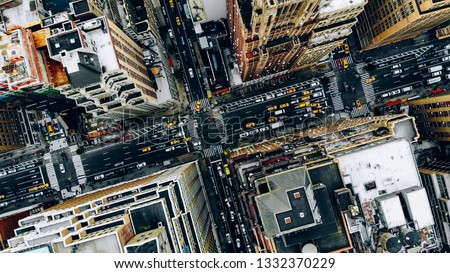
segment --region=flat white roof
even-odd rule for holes
[[[319,13],[323,14],[333,12],[338,10],[347,9],[352,8],[350,7],[355,7],[363,5],[366,3],[366,0],[322,0],[321,3],[321,7],[319,11]]]
[[[380,210],[382,219],[385,226],[389,229],[405,225],[407,223],[404,214],[399,196],[395,194],[390,195],[386,195],[375,198],[378,203],[378,209]]]
[[[417,221],[418,227],[419,229],[430,226],[434,225],[433,217],[430,205],[428,199],[427,194],[425,189],[420,187],[413,187],[415,188],[406,189],[401,192],[406,202],[409,214],[412,220]]]
[[[376,197],[381,195],[400,191],[413,186],[420,186],[421,184],[417,166],[408,140],[404,139],[401,139],[370,147],[337,157],[339,161],[342,172],[344,176],[350,176],[348,180],[352,185],[356,195],[358,194],[361,202],[372,200]],[[371,187],[369,183],[375,183],[376,187]]]
[[[85,35],[90,37],[95,43],[100,64],[105,67],[105,71],[111,71],[119,69],[119,65],[117,60],[116,55],[109,31],[105,33],[103,27],[94,30],[88,31]],[[104,26],[107,30],[107,23],[104,17],[100,17],[82,23],[86,23],[91,21],[95,21],[99,19],[103,20]]]
[[[38,12],[37,8],[33,11],[30,10],[30,4],[31,0],[22,0],[22,4],[15,7],[6,9],[1,12],[3,12],[3,16],[8,18],[6,25],[7,28],[16,25],[23,26],[25,25],[36,21],[39,20]]]

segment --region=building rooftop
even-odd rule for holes
[[[83,48],[83,45],[81,41],[80,31],[77,29],[72,29],[74,30],[67,31],[57,35],[53,36],[47,38],[47,42],[49,50],[49,56],[55,56],[64,50],[68,51],[72,51],[79,48]]]
[[[35,7],[32,12],[30,3],[35,1],[29,0],[21,0],[22,4],[15,7],[10,8],[2,10],[2,13],[4,17],[8,18],[6,25],[7,28],[14,26],[29,26],[41,23],[40,22],[38,12]]]
[[[321,7],[319,11],[320,14],[330,13],[341,10],[353,8],[352,7],[362,6],[366,4],[368,0],[324,0],[326,1],[321,1]]]
[[[346,184],[350,184],[354,191],[354,193],[358,195],[361,202],[369,201],[380,195],[399,191],[412,186],[420,186],[420,180],[418,171],[409,141],[405,139],[400,139],[374,146],[365,148],[349,153],[337,156]]]
[[[307,171],[305,167],[298,168],[275,174],[265,177],[269,188],[269,192],[256,197],[257,203],[266,234],[271,237],[275,237],[281,233],[285,233],[316,224],[314,213],[315,208],[311,206],[312,198],[307,191],[311,182]]]

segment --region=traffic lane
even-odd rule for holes
[[[2,200],[9,201],[23,195],[31,192],[33,187],[41,186],[45,184],[45,179],[40,166],[22,172],[16,173],[8,178],[11,180],[7,180],[5,184],[3,180],[0,184],[0,195],[6,195]]]
[[[176,4],[174,9],[169,9],[167,13],[169,24],[171,27],[173,32],[177,34],[174,36],[177,46],[179,53],[183,60],[182,65],[184,72],[186,81],[187,81],[190,90],[188,91],[191,93],[194,100],[199,100],[206,97],[204,89],[199,79],[195,63],[196,63],[194,56],[192,55],[191,48],[188,42],[188,37],[186,31],[185,19],[184,21],[178,8]],[[192,69],[193,77],[190,76],[189,69]],[[176,17],[179,18],[180,25],[178,25]],[[169,6],[167,2],[163,1],[165,5]]]

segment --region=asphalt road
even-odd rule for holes
[[[207,97],[206,91],[200,76],[201,75],[195,55],[193,47],[193,43],[197,43],[197,38],[192,21],[192,20],[186,18],[182,4],[185,4],[185,1],[173,1],[173,8],[169,5],[169,0],[160,0],[166,11],[166,18],[172,30],[174,38],[184,72],[185,78],[189,90],[187,90],[188,98],[190,102],[198,101]],[[177,17],[179,23],[177,23]]]
[[[185,141],[185,126],[176,126],[167,130],[161,127],[154,131],[149,130],[148,133],[125,143],[115,144],[89,151],[81,155],[83,166],[88,183],[92,183],[132,172],[137,169],[140,168],[188,153],[193,150],[191,141]],[[145,166],[137,166],[145,162]]]
[[[0,202],[14,202],[22,200],[31,193],[36,193],[42,190],[46,189],[45,184],[48,183],[48,178],[46,174],[45,169],[40,163],[35,163],[37,164],[29,165],[22,170],[16,169],[16,172],[2,176],[0,176],[0,196],[5,196],[0,199]]]

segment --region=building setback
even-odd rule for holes
[[[358,18],[357,31],[362,48],[367,50],[394,43],[410,38],[415,37],[443,23],[449,19],[450,7],[450,1],[422,0],[417,1],[413,0],[404,1],[378,0],[370,0]]]
[[[421,99],[419,99],[408,102],[409,106],[410,114],[415,117],[417,126],[422,137],[429,139],[443,141],[450,141],[450,94],[443,94]]]
[[[361,13],[366,2],[365,0],[350,1],[344,0],[321,0],[307,1],[295,0],[291,1],[269,0],[228,0],[227,5],[229,17],[230,32],[242,77],[246,81],[268,75],[285,71],[294,71],[306,67],[314,65],[329,53],[348,36],[352,33],[351,27],[357,23],[356,16]]]
[[[72,252],[141,252],[146,249],[151,252],[188,252],[201,253],[218,251],[218,241],[199,169],[197,162],[192,162],[152,174],[152,175],[82,195],[61,203],[42,212],[19,220],[19,228],[15,229],[15,237],[8,240],[9,247],[3,252],[59,252],[63,253]]]
[[[0,153],[6,152],[15,149],[24,147],[25,145],[24,139],[20,128],[20,124],[18,115],[16,110],[4,109],[0,108]]]

